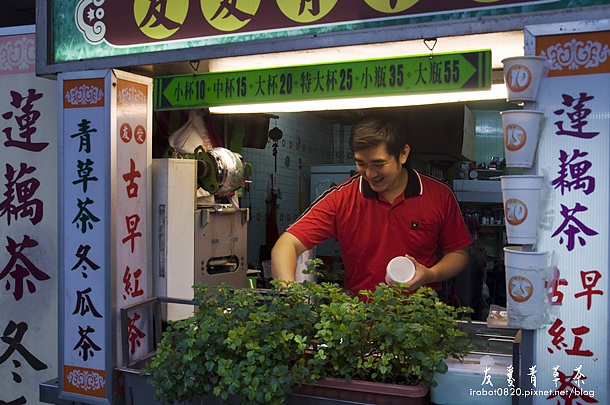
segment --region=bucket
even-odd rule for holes
[[[548,71],[547,58],[536,56],[519,56],[506,58],[502,60],[503,66],[504,78],[508,93],[507,100],[511,102],[535,101],[541,80],[547,75]]]
[[[300,283],[306,280],[309,281],[315,281],[315,274],[304,274],[302,270],[306,270],[310,260],[315,259],[315,247],[311,249],[304,252],[297,257],[297,263],[295,276],[295,280]]]
[[[252,269],[248,269],[247,272],[247,282],[246,286],[249,288],[257,288],[258,284],[259,276],[261,272],[260,270]]]
[[[537,329],[542,326],[544,317],[545,283],[547,264],[547,252],[530,252],[522,251],[517,247],[504,247],[504,257],[506,277],[507,316],[507,325],[513,327],[524,329]]]
[[[508,243],[513,244],[534,244],[536,241],[536,234],[539,220],[541,193],[543,181],[543,176],[529,175],[521,175],[517,176],[500,176],[505,219],[505,223]]]
[[[525,110],[508,110],[500,113],[502,118],[506,167],[531,168],[533,164],[537,145],[543,113],[539,111]]]

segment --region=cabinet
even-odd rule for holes
[[[169,297],[190,300],[195,296],[192,287],[195,282],[194,273],[194,229],[193,214],[196,204],[196,179],[197,161],[193,159],[153,159],[151,167],[152,171],[152,204],[153,246],[153,290],[155,296]],[[192,315],[192,307],[185,305],[168,304],[162,318],[173,320],[182,319]]]
[[[333,185],[338,185],[350,177],[357,173],[355,165],[352,164],[348,165],[319,165],[311,167],[310,198],[312,202]],[[330,239],[316,246],[316,256],[321,259],[326,263],[333,267],[340,266],[339,262],[340,252],[338,241],[335,239]]]
[[[373,109],[372,113],[382,118],[386,117],[404,124],[404,128],[409,136],[409,143],[411,150],[424,158],[423,160],[458,161],[473,160],[476,128],[476,116],[468,107],[459,103],[401,107]]]

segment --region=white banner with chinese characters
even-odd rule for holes
[[[535,333],[534,364],[522,364],[522,377],[536,392],[532,395],[534,404],[610,404],[610,393],[607,374],[609,313],[608,289],[610,285],[609,260],[609,219],[610,189],[608,181],[610,174],[610,31],[584,32],[577,27],[571,30],[555,26],[547,28],[550,32],[534,35],[535,53],[548,59],[550,70],[543,82],[536,104],[545,117],[538,153],[537,172],[545,176],[545,207],[540,223],[537,250],[553,252],[551,287],[548,294],[550,318],[549,324]],[[583,24],[588,31],[594,28],[595,23]]]
[[[116,71],[117,83],[115,96],[116,104],[116,143],[116,202],[114,211],[116,235],[115,241],[117,278],[116,283],[116,291],[119,308],[140,302],[148,297],[152,281],[149,277],[150,261],[149,248],[151,242],[150,225],[150,184],[151,178],[149,174],[152,152],[151,136],[152,108],[152,80]],[[144,311],[135,311],[128,315],[128,325],[120,325],[127,327],[127,342],[122,341],[119,327],[117,338],[119,342],[119,354],[123,351],[122,345],[128,344],[129,361],[142,358],[147,354],[150,349],[146,343],[152,326]]]
[[[111,253],[111,209],[110,198],[111,184],[110,161],[110,71],[105,71],[106,76],[87,78],[74,78],[64,77],[59,81],[61,98],[60,131],[60,261],[60,329],[60,389],[63,393],[62,398],[85,402],[87,398],[94,398],[102,403],[110,398],[112,391],[112,353],[111,274],[112,270]]]
[[[151,148],[149,138],[151,117],[150,98],[151,80],[120,72],[105,70],[60,75],[59,88],[61,92],[60,137],[60,286],[60,398],[87,403],[112,403],[117,390],[115,370],[121,363],[121,330],[119,309],[149,297],[147,270],[150,258],[148,253],[149,171]],[[135,312],[130,321],[130,340],[133,356],[148,352],[148,318]]]
[[[57,160],[57,132],[56,83],[51,80],[35,77],[35,37],[34,32],[4,35],[0,28],[0,286],[0,390],[0,404],[40,404],[38,396],[39,384],[57,377]]]

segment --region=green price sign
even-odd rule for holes
[[[161,77],[155,79],[154,94],[154,109],[159,110],[201,108],[229,105],[325,99],[458,91],[491,89],[491,50],[475,51],[377,59],[313,65],[303,65],[274,68]]]

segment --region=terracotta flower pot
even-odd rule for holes
[[[379,405],[425,405],[430,404],[429,393],[429,386],[422,383],[412,386],[352,380],[350,383],[342,379],[329,377],[312,385],[304,385],[293,390],[293,393],[297,394],[363,403]]]

